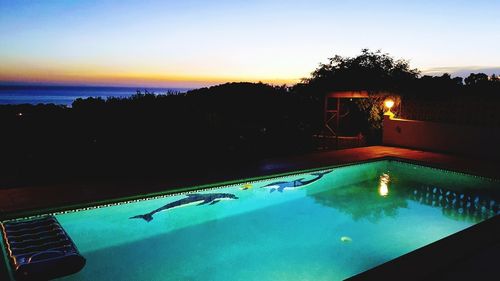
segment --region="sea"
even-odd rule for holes
[[[139,90],[142,94],[147,93],[162,94],[183,93],[188,91],[192,88],[165,88],[143,87],[115,87],[93,86],[48,86],[16,85],[0,85],[0,104],[53,104],[62,105],[70,107],[73,101],[78,98],[99,97],[105,99],[109,97],[125,98],[136,94]]]

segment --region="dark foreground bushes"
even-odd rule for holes
[[[0,105],[0,117],[2,128],[1,146],[3,150],[0,180],[3,186],[58,181],[77,178],[162,177],[184,173],[194,177],[197,171],[206,171],[234,165],[250,165],[261,158],[299,153],[311,150],[311,135],[321,127],[321,112],[316,101],[309,98],[290,94],[285,87],[275,87],[260,83],[231,83],[192,91],[185,94],[158,95],[150,94],[138,94],[126,99],[77,99],[70,108],[52,105]]]

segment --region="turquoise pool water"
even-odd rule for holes
[[[220,188],[127,203],[56,215],[87,260],[83,271],[60,280],[341,280],[357,274],[475,224],[499,213],[500,182],[492,180],[394,161],[380,161],[323,170],[318,173],[309,173],[228,186]]]

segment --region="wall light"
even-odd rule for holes
[[[383,114],[385,115],[389,115],[391,118],[394,117],[394,113],[391,112],[391,108],[393,107],[395,103],[393,99],[388,98],[384,101],[384,105],[387,109],[387,111]]]
[[[385,107],[387,107],[389,111],[390,111],[390,110],[394,105],[394,101],[391,99],[386,99],[384,102]]]

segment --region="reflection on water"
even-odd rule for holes
[[[489,218],[500,213],[500,205],[498,201],[490,195],[486,194],[479,189],[474,193],[472,188],[466,192],[458,192],[442,187],[431,187],[427,185],[400,181],[391,183],[391,178],[389,173],[383,173],[378,177],[380,178],[348,186],[333,188],[323,192],[316,193],[312,192],[308,192],[308,196],[312,197],[316,202],[327,207],[331,207],[348,214],[355,220],[364,219],[375,222],[384,217],[393,217],[397,216],[399,208],[408,208],[408,200],[416,202],[420,204],[442,209],[444,215],[455,220],[467,221],[477,223]]]
[[[379,193],[380,195],[385,197],[386,196],[388,195],[389,191],[388,185],[390,181],[390,177],[389,174],[385,173],[380,176]]]
[[[308,191],[308,196],[312,197],[317,203],[325,206],[334,208],[342,212],[349,214],[354,220],[365,219],[376,222],[385,216],[395,217],[399,208],[407,208],[407,195],[405,191],[393,184],[389,194],[389,175],[384,173],[378,178],[356,184],[330,189],[322,192],[316,193]]]

